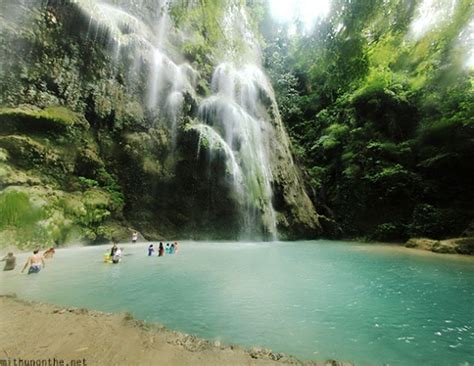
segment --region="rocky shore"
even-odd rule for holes
[[[353,364],[334,360],[320,361],[302,361],[287,355],[262,348],[254,347],[248,350],[238,346],[221,344],[217,341],[211,342],[189,335],[169,330],[160,325],[148,323],[134,319],[130,314],[113,314],[78,308],[67,308],[54,305],[22,300],[15,297],[2,295],[0,299],[0,323],[1,327],[0,342],[2,349],[0,360],[26,360],[64,360],[65,364],[74,361],[76,365],[245,365],[280,365],[285,364],[315,366],[349,366]]]
[[[466,237],[462,238],[456,238],[444,240],[436,240],[425,238],[414,238],[410,239],[405,243],[405,247],[426,250],[431,251],[437,253],[460,254],[469,255],[474,255],[474,237]]]

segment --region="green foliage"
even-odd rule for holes
[[[10,227],[20,228],[34,225],[45,216],[42,208],[33,207],[29,199],[28,195],[23,192],[14,191],[13,189],[8,191],[3,191],[0,195],[0,231]]]
[[[125,199],[122,190],[115,177],[103,168],[101,168],[98,172],[97,178],[100,183],[103,187],[105,191],[109,193],[111,200],[111,209],[115,211],[120,212],[123,208]]]
[[[312,147],[312,149],[321,148],[324,150],[330,150],[339,147],[343,143],[345,138],[348,134],[349,130],[348,126],[341,124],[334,123],[329,126],[322,131],[323,135],[320,137],[315,146]]]
[[[411,137],[416,127],[416,109],[410,99],[409,93],[406,86],[396,83],[390,83],[384,77],[381,77],[369,80],[360,88],[352,94],[352,104],[355,108],[357,119],[362,123],[369,123],[371,128],[379,132],[386,138],[397,141],[402,141]]]
[[[234,44],[234,47],[238,47],[237,41],[229,34],[224,33],[220,23],[226,8],[228,5],[228,0],[200,0],[196,3],[189,0],[180,0],[170,3],[169,13],[174,22],[175,27],[186,27],[190,28],[191,39],[182,46],[182,50],[185,56],[192,61],[196,62],[199,66],[208,68],[206,71],[210,73],[209,64],[209,57],[219,51],[219,44],[225,42],[229,45]],[[218,57],[223,55],[217,55]]]
[[[43,207],[39,207],[32,204],[27,194],[23,192],[12,190],[8,190],[0,193],[0,231],[1,245],[15,245],[21,248],[26,248],[42,246],[50,238],[46,228],[42,224],[47,216],[47,212]]]
[[[442,212],[431,205],[427,204],[421,204],[416,206],[413,212],[413,216],[412,221],[410,225],[409,231],[411,236],[416,237],[424,236],[433,237],[439,237],[443,231],[444,227],[444,222]]]
[[[403,225],[398,224],[394,223],[384,223],[376,226],[373,233],[370,238],[373,240],[387,241],[391,241],[395,239],[404,239],[405,237],[404,229]]]
[[[86,189],[99,186],[98,185],[98,183],[96,180],[90,179],[80,176],[78,179],[82,187],[82,189]]]
[[[472,4],[465,0],[457,2],[450,19],[444,19],[418,39],[413,36],[411,26],[421,1],[402,0],[355,2],[347,0],[338,0],[333,3],[328,17],[319,20],[312,31],[289,35],[287,28],[265,19],[266,32],[265,65],[274,86],[284,122],[287,126],[296,152],[306,168],[309,186],[315,191],[315,202],[321,212],[327,212],[328,206],[346,235],[370,237],[379,240],[403,239],[410,235],[423,235],[438,238],[459,234],[474,218],[474,177],[471,160],[474,155],[474,70],[465,67],[467,43],[461,39],[472,16]]]
[[[417,179],[416,175],[409,171],[399,164],[388,166],[367,174],[364,178],[370,185],[371,189],[380,193],[379,199],[383,199],[385,197],[392,197],[395,199],[403,198],[407,196],[411,196],[414,189],[416,189]]]
[[[68,131],[75,125],[80,123],[78,116],[65,107],[57,106],[40,109],[34,107],[22,106],[24,107],[10,108],[0,108],[0,130],[7,132],[15,132],[19,131],[30,132],[58,132],[63,133]]]
[[[86,205],[86,207],[85,214],[80,217],[80,223],[87,227],[94,226],[95,226],[103,222],[105,218],[109,217],[110,216],[110,212],[108,210],[100,208],[90,205]]]

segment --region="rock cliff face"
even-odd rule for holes
[[[40,5],[26,1],[1,5],[0,68],[0,205],[2,212],[0,231],[5,243],[28,246],[79,239],[95,242],[126,238],[133,226],[149,238],[276,238],[315,237],[320,231],[317,214],[302,185],[300,176],[291,156],[289,141],[280,117],[271,86],[260,68],[258,45],[245,9],[230,0],[210,8],[187,1],[115,1],[114,5],[88,0],[74,2],[50,1]]]

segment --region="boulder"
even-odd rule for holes
[[[448,248],[453,248],[454,252],[455,253],[471,255],[474,255],[474,237],[467,237],[463,238],[457,238],[445,240],[441,241],[442,245]]]
[[[410,248],[415,248],[419,249],[428,250],[437,253],[461,254],[474,255],[474,237],[464,237],[460,238],[455,238],[443,240],[435,240],[427,238],[411,238],[405,243],[405,247]]]
[[[432,250],[433,246],[438,245],[439,241],[427,238],[411,238],[405,243],[405,247],[410,248],[415,248],[427,250]]]

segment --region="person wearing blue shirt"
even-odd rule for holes
[[[153,255],[155,250],[154,249],[154,248],[153,244],[150,244],[148,248],[148,256],[152,256]]]

